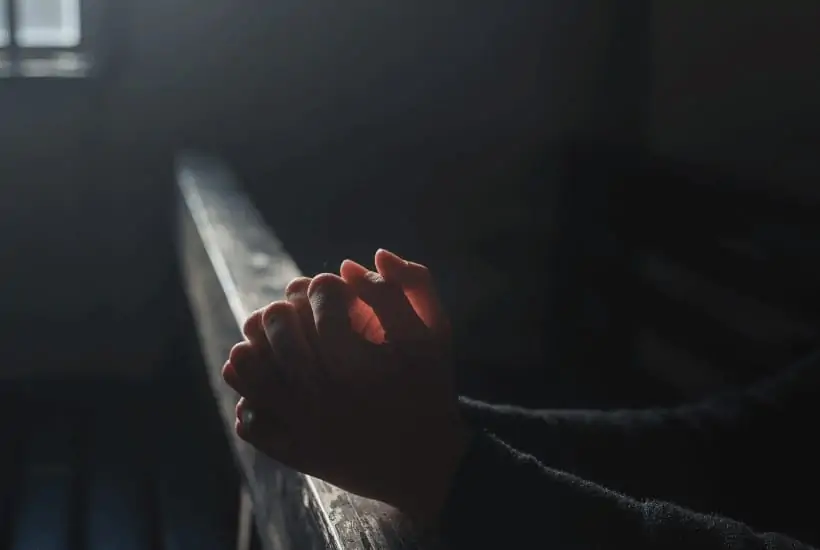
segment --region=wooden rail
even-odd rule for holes
[[[240,518],[240,527],[254,522],[264,550],[319,549],[360,550],[420,548],[420,539],[409,524],[398,512],[384,504],[357,497],[320,480],[293,471],[259,453],[234,435],[236,394],[223,383],[220,371],[232,345],[241,340],[241,327],[244,320],[254,310],[282,297],[287,283],[301,273],[272,231],[264,222],[227,167],[216,159],[194,154],[184,154],[177,159],[177,179],[180,193],[179,248],[186,286],[214,396],[224,422],[244,483],[244,502],[239,513],[254,516]],[[239,546],[250,546],[248,533],[238,533]]]

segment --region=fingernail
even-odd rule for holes
[[[356,262],[349,259],[347,259],[342,262],[341,266],[341,270],[348,271],[354,271],[362,275],[368,272],[367,268]]]
[[[348,297],[348,285],[340,276],[325,273],[317,276],[313,279],[308,290],[308,298],[313,301],[317,293],[321,293],[325,299],[333,300],[344,299]]]
[[[300,277],[291,281],[287,286],[285,290],[285,294],[287,299],[300,295],[306,295],[310,282],[310,278],[304,277]]]
[[[240,418],[243,425],[247,428],[249,428],[253,421],[255,417],[255,412],[247,408],[243,408]]]
[[[382,248],[377,250],[376,254],[379,255],[385,256],[393,260],[402,264],[403,265],[407,265],[407,261],[402,258],[396,254]]]

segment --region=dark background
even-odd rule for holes
[[[86,36],[98,69],[93,79],[0,79],[0,436],[4,444],[0,498],[0,542],[21,540],[38,548],[104,547],[117,536],[134,548],[228,547],[236,531],[237,479],[202,367],[175,257],[174,154],[189,147],[216,154],[228,162],[305,274],[335,269],[346,256],[366,262],[382,246],[431,265],[454,320],[463,390],[476,395],[548,406],[656,403],[703,393],[727,381],[685,351],[710,347],[686,339],[635,346],[627,299],[604,307],[581,275],[591,270],[609,298],[623,296],[620,275],[633,258],[607,232],[608,194],[646,177],[658,209],[625,208],[634,226],[645,218],[683,228],[704,226],[697,197],[679,201],[665,191],[671,179],[685,173],[701,188],[733,181],[811,205],[820,200],[820,68],[820,5],[816,0],[632,1],[489,0],[392,2],[312,0],[97,0],[87,2]],[[713,341],[698,307],[744,326],[744,342],[770,339],[776,350],[767,356],[719,337],[718,348],[747,352],[729,357],[732,382],[752,378],[748,357],[776,366],[795,357],[794,340],[817,337],[816,327],[783,320],[764,309],[749,309],[664,270],[654,274],[679,301],[676,308],[652,310],[646,320],[671,319],[694,295],[702,302],[684,322],[664,325],[665,336],[696,334]],[[798,269],[787,267],[773,276],[799,291]],[[649,158],[663,169],[641,169]]]
[[[172,152],[188,145],[219,153],[231,161],[306,273],[333,268],[347,254],[364,261],[377,245],[433,261],[443,280],[463,271],[487,293],[498,269],[470,253],[463,244],[503,230],[525,236],[535,226],[546,235],[556,212],[549,199],[564,182],[560,145],[569,140],[593,140],[641,146],[671,159],[718,165],[733,174],[761,176],[815,194],[809,173],[818,174],[817,158],[820,76],[816,70],[818,6],[811,0],[785,2],[634,2],[627,7],[610,2],[446,2],[427,3],[165,0],[108,4],[100,29],[88,25],[103,65],[99,78],[89,81],[21,80],[0,82],[0,223],[2,227],[4,352],[15,359],[2,365],[3,376],[95,371],[110,374],[141,374],[159,366],[176,317],[166,312],[164,298],[175,283],[171,234]],[[19,350],[15,335],[44,332],[60,344]],[[356,212],[375,216],[372,225],[344,220],[340,212],[363,197]],[[452,292],[446,298],[465,311],[480,307],[481,297],[458,297]],[[526,256],[527,247],[518,239],[515,250]],[[536,262],[517,256],[527,270]]]

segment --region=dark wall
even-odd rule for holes
[[[5,81],[0,84],[0,166],[4,167],[3,202],[18,213],[5,221],[5,234],[18,265],[5,275],[9,302],[8,321],[27,333],[43,319],[73,321],[79,335],[93,326],[95,315],[107,319],[152,303],[171,274],[166,217],[169,185],[167,156],[176,146],[196,145],[240,155],[240,164],[273,169],[281,161],[297,158],[334,162],[340,155],[327,152],[342,146],[358,159],[404,149],[408,142],[418,149],[412,163],[455,142],[467,152],[504,138],[536,142],[543,132],[583,131],[589,83],[594,80],[608,32],[604,3],[571,10],[556,3],[522,2],[511,8],[494,2],[414,4],[307,2],[232,2],[178,0],[158,2],[127,2],[112,8],[115,26],[104,54],[113,64],[95,82]],[[270,178],[270,187],[309,184],[332,190],[355,184],[355,165],[341,179],[333,170],[312,172],[312,180]],[[162,339],[167,315],[142,324],[155,327],[139,346]],[[56,279],[30,273],[59,273],[72,281],[43,290],[37,286]]]
[[[816,179],[820,174],[820,69],[816,61],[820,55],[820,36],[816,32],[820,19],[820,4],[812,0],[796,0],[780,3],[734,0],[724,2],[655,0],[652,12],[652,65],[654,73],[649,134],[651,146],[664,154],[687,160],[716,164],[745,177],[769,178],[803,193],[817,193]]]
[[[2,206],[16,213],[3,221],[6,246],[17,265],[5,274],[8,321],[29,330],[19,319],[66,319],[85,329],[97,315],[112,319],[134,309],[151,309],[173,276],[168,226],[171,151],[181,146],[200,146],[227,154],[272,209],[292,201],[314,201],[292,211],[320,221],[314,243],[332,228],[340,200],[371,194],[374,188],[394,197],[395,182],[428,190],[420,212],[430,211],[440,190],[465,213],[454,219],[440,204],[432,215],[452,232],[494,227],[480,204],[502,204],[500,219],[550,216],[545,209],[518,215],[537,178],[558,183],[559,175],[538,162],[544,143],[566,136],[638,143],[648,134],[657,147],[678,156],[702,157],[696,144],[716,128],[765,129],[783,113],[782,105],[809,106],[818,90],[799,78],[765,79],[771,99],[756,96],[747,74],[780,66],[801,70],[804,63],[782,64],[781,60],[807,48],[815,35],[807,20],[816,13],[810,0],[778,6],[765,1],[736,4],[745,24],[734,26],[733,10],[711,7],[706,16],[680,18],[675,2],[653,2],[653,36],[641,22],[649,12],[646,4],[628,14],[605,0],[576,3],[529,0],[518,2],[413,2],[254,0],[245,3],[214,0],[131,1],[112,4],[103,58],[113,63],[96,82],[0,81],[0,157]],[[736,48],[724,51],[726,63],[750,67],[723,75],[722,93],[713,96],[707,83],[681,96],[681,82],[690,86],[691,68],[714,57],[714,49],[702,45],[736,35]],[[46,276],[31,278],[30,273],[71,273],[70,288],[40,288]],[[143,346],[164,340],[169,320],[152,319]],[[745,43],[762,30],[772,46],[763,57]],[[710,158],[723,156],[724,137],[710,141]],[[743,109],[730,99],[730,90],[746,98]],[[682,19],[699,28],[690,33],[680,28]],[[659,56],[648,57],[650,38]],[[653,83],[645,66],[655,63]],[[653,89],[651,112],[645,100]]]

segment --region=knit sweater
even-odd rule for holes
[[[462,399],[462,412],[478,431],[455,478],[441,524],[442,536],[455,549],[503,548],[711,550],[806,549],[819,542],[820,516],[815,497],[820,489],[820,458],[811,414],[816,400],[820,400],[820,353],[816,353],[775,377],[749,388],[696,403],[669,409],[608,411],[538,411],[498,406]]]

